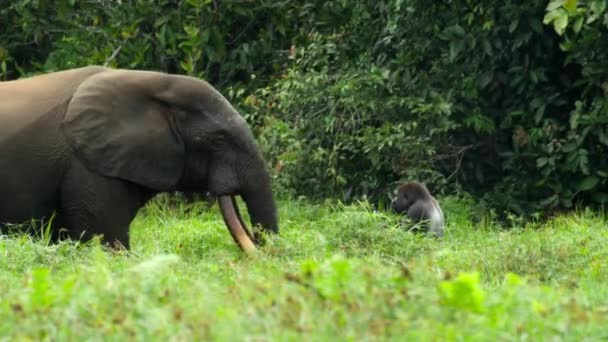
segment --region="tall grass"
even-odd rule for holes
[[[270,240],[257,258],[245,257],[232,241],[215,206],[209,211],[205,204],[186,205],[161,196],[141,211],[132,225],[132,252],[109,252],[96,241],[84,244],[69,242],[49,245],[44,238],[28,235],[13,235],[0,238],[0,336],[7,340],[39,339],[56,340],[299,340],[316,341],[384,339],[393,340],[574,340],[607,338],[608,300],[608,223],[604,215],[583,210],[544,222],[504,230],[492,222],[472,223],[466,203],[450,197],[442,201],[448,224],[445,238],[437,239],[399,229],[399,217],[373,210],[366,202],[348,206],[335,202],[316,204],[293,200],[280,202],[281,236]]]

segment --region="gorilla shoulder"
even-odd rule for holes
[[[439,237],[443,236],[444,226],[444,216],[438,202],[430,193],[424,184],[419,182],[409,182],[400,186],[397,192],[397,196],[392,200],[392,207],[395,212],[400,214],[404,214],[415,223],[420,225],[427,231]]]

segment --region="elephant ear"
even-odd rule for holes
[[[78,87],[68,105],[61,127],[77,157],[92,171],[111,177],[123,179],[155,190],[169,190],[174,188],[182,174],[184,163],[184,146],[173,124],[171,105],[157,96],[169,87],[169,75],[153,72],[117,70],[112,70],[91,76]]]

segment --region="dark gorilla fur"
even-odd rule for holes
[[[444,215],[436,199],[430,193],[424,184],[417,182],[410,182],[400,186],[396,197],[392,202],[392,207],[395,212],[400,213],[405,213],[407,217],[416,223],[420,223],[426,230],[439,237],[443,236],[444,226]]]

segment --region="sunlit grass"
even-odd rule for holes
[[[375,211],[367,204],[344,205],[334,202],[315,204],[294,200],[280,202],[281,237],[271,239],[255,259],[244,256],[231,239],[215,206],[210,211],[205,203],[187,205],[161,196],[142,210],[132,225],[132,252],[110,252],[95,242],[83,244],[68,242],[47,246],[44,238],[21,235],[0,238],[0,335],[6,339],[99,340],[286,340],[402,339],[431,340],[560,339],[571,340],[608,338],[604,324],[608,319],[608,224],[605,216],[584,210],[544,222],[502,231],[494,222],[472,223],[466,203],[450,197],[442,201],[448,224],[444,240],[407,232],[398,227],[399,217]]]

